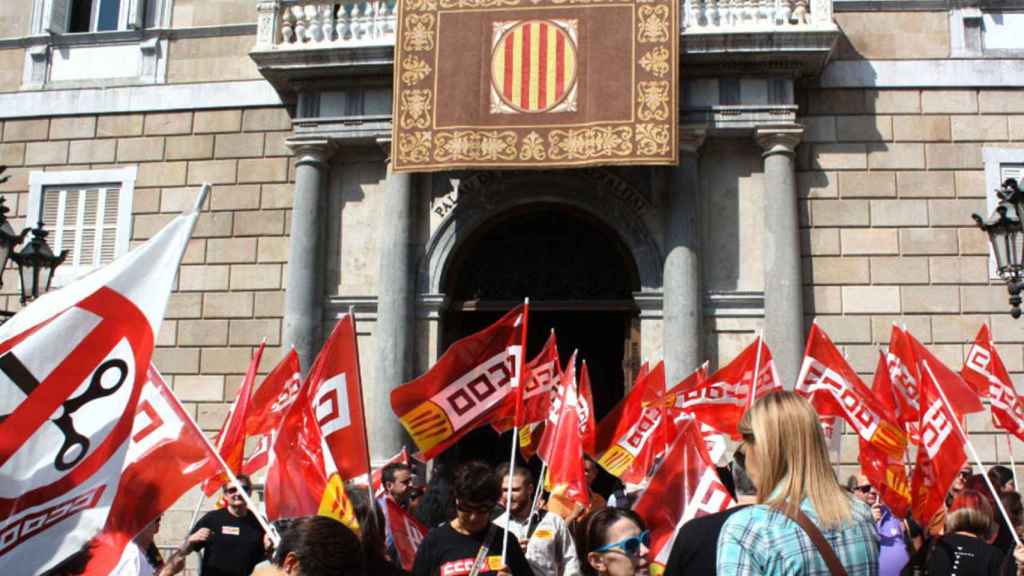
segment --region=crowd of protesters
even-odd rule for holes
[[[632,490],[617,489],[608,500],[593,491],[590,507],[564,511],[535,497],[538,482],[528,467],[495,467],[473,460],[450,470],[436,464],[429,486],[420,486],[410,465],[392,463],[382,470],[383,496],[372,502],[364,489],[348,490],[360,527],[358,533],[328,517],[310,517],[276,522],[281,542],[274,548],[232,484],[224,487],[225,507],[202,516],[181,546],[163,560],[152,541],[160,520],[134,538],[115,574],[171,576],[181,571],[190,552],[201,552],[200,576],[296,575],[300,576],[403,575],[386,512],[388,498],[432,528],[418,545],[412,576],[506,576],[645,575],[651,568],[650,534],[641,518],[629,509],[636,496]],[[757,401],[740,422],[742,441],[729,464],[718,471],[738,505],[726,511],[693,519],[680,528],[665,567],[665,575],[799,575],[898,576],[903,575],[1024,576],[1024,547],[1013,543],[1024,527],[1024,508],[1010,469],[999,465],[988,469],[988,481],[966,466],[955,479],[942,513],[926,527],[893,514],[863,473],[851,476],[843,486],[836,477],[814,409],[796,393],[772,393]],[[87,549],[48,574],[77,574]],[[598,472],[595,462],[586,460],[587,480],[593,485]],[[250,490],[249,478],[240,477],[241,489]],[[1000,503],[1007,513],[1009,524],[999,511]]]

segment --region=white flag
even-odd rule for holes
[[[198,215],[197,208],[172,220],[153,238],[107,266],[58,291],[41,297],[0,327],[0,574],[40,574],[81,549],[104,525],[119,482],[133,428],[136,409],[174,278]],[[196,205],[201,206],[207,190],[204,186]]]

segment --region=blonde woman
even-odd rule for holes
[[[818,416],[808,402],[792,392],[778,392],[761,397],[745,414],[739,426],[743,439],[747,470],[757,489],[757,503],[731,516],[724,525],[718,540],[717,571],[719,576],[744,575],[823,575],[876,576],[879,570],[879,547],[870,508],[846,492],[837,482],[829,461],[827,447],[819,426]],[[815,533],[824,537],[816,543]]]

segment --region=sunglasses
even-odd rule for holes
[[[873,489],[873,486],[869,484],[865,485],[855,486],[854,490],[864,494],[870,493]]]
[[[606,552],[616,550],[624,552],[628,555],[636,557],[640,557],[640,552],[643,547],[650,548],[650,532],[646,530],[637,535],[614,543],[608,544],[597,549],[593,552]]]
[[[225,489],[225,494],[232,495],[238,492],[237,487],[233,486],[230,486]],[[251,486],[242,486],[246,493],[250,493],[252,489]]]

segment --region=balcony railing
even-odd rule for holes
[[[257,51],[274,50],[303,50],[323,48],[349,48],[393,45],[396,27],[397,0],[344,0],[340,2],[325,2],[313,0],[265,0],[258,5],[259,14]],[[797,32],[832,27],[832,0],[681,0],[682,32],[684,36],[691,34],[746,34],[754,32]]]
[[[682,0],[682,31],[684,35],[695,33],[739,33],[781,31],[791,31],[798,32],[802,29],[810,29],[834,26],[832,22],[832,0]]]
[[[393,45],[396,29],[397,0],[349,0],[341,2],[322,2],[306,0],[278,0],[259,3],[258,37],[257,50],[275,49],[280,50],[296,49],[339,48]]]

